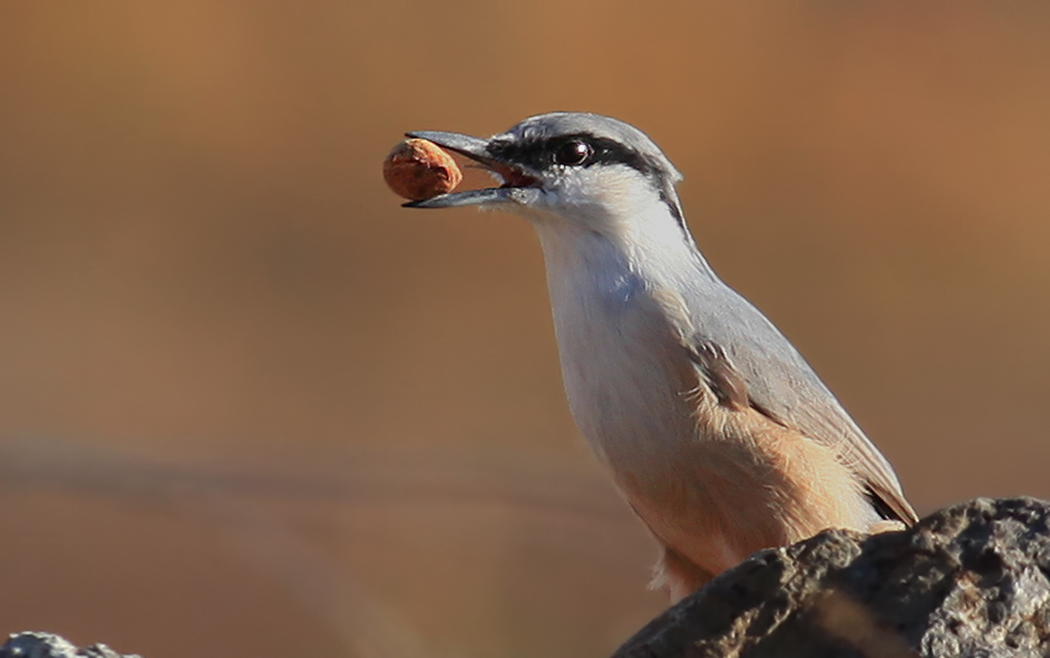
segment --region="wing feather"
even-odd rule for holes
[[[732,368],[744,383],[749,404],[777,423],[797,430],[806,437],[839,451],[841,458],[863,481],[877,510],[889,513],[909,526],[919,519],[906,499],[892,466],[858,426],[799,353],[771,322],[746,300],[719,281],[721,288],[697,302],[691,319],[695,332],[690,341],[690,348],[703,355],[713,351],[724,356],[720,369]],[[703,308],[703,314],[695,313],[697,308]]]

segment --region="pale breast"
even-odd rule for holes
[[[597,244],[591,249],[568,254],[547,252],[548,280],[565,387],[575,421],[595,452],[614,467],[618,478],[626,472],[640,478],[658,478],[668,462],[673,460],[681,444],[695,441],[691,394],[697,383],[693,367],[646,281],[631,269],[620,255]]]

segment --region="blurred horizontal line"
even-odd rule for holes
[[[611,485],[599,477],[518,451],[502,449],[467,451],[460,449],[402,451],[358,448],[310,456],[297,455],[292,475],[248,458],[214,460],[206,463],[175,464],[118,450],[62,440],[36,439],[0,439],[0,488],[40,489],[127,499],[137,502],[162,503],[171,498],[215,494],[296,501],[360,504],[427,505],[493,504],[589,517],[595,520],[623,520],[627,513]]]

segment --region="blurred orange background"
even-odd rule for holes
[[[405,211],[381,182],[380,162],[405,129],[442,129],[487,136],[538,112],[579,109],[617,116],[647,131],[687,176],[679,190],[698,243],[723,278],[762,308],[792,339],[893,463],[920,513],[976,495],[1050,495],[1050,406],[1050,5],[1043,3],[586,3],[570,0],[522,3],[118,2],[13,2],[0,4],[0,618],[4,631],[44,629],[153,658],[188,655],[495,656],[604,656],[663,607],[664,597],[644,590],[655,549],[582,445],[564,401],[538,246],[525,222],[508,214]]]

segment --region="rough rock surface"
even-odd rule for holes
[[[24,632],[10,635],[7,643],[0,647],[0,658],[141,658],[136,655],[122,655],[115,652],[103,644],[97,644],[84,648],[78,648],[60,636],[48,633],[38,632]]]
[[[648,624],[617,651],[613,658],[729,657],[746,658],[797,656],[886,658],[911,657],[1050,657],[1050,503],[1029,498],[996,500],[979,499],[949,507],[931,515],[907,531],[869,536],[832,529],[790,547],[759,552]]]

